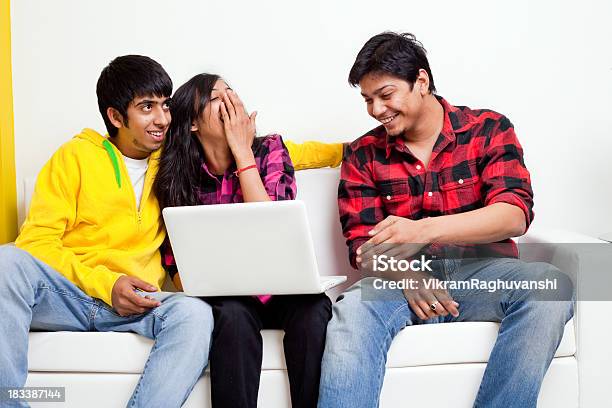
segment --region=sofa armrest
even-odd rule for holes
[[[532,228],[523,236],[519,237],[519,243],[605,243],[601,240],[581,233],[562,229],[543,228]]]
[[[608,232],[600,236],[599,238],[602,240],[612,243],[612,232]]]
[[[607,406],[612,406],[612,396],[608,391],[611,376],[609,371],[612,366],[612,354],[609,350],[612,346],[612,323],[603,317],[612,306],[612,301],[592,300],[582,300],[580,293],[582,280],[578,279],[576,308],[574,321],[576,336],[576,357],[578,361],[580,394],[580,407],[585,408]],[[572,248],[582,248],[582,245],[573,246],[570,244],[591,244],[612,245],[608,242],[579,233],[557,229],[535,229],[519,239],[519,243],[521,247],[521,258],[527,260],[540,260],[548,262],[558,267],[570,275],[573,279],[577,279],[580,267],[580,254]],[[612,287],[610,295],[612,299]]]

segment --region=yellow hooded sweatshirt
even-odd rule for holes
[[[45,165],[38,176],[28,216],[16,241],[16,245],[59,272],[89,295],[112,305],[111,296],[113,286],[121,275],[134,276],[158,287],[163,284],[165,272],[161,264],[159,248],[165,237],[165,233],[157,200],[152,191],[152,184],[157,170],[159,151],[150,156],[140,208],[136,206],[135,194],[120,151],[103,136],[91,129],[84,129],[81,133],[62,146]]]
[[[166,275],[162,267],[159,249],[166,236],[157,200],[152,191],[152,184],[158,168],[159,150],[150,156],[140,207],[136,206],[135,194],[121,153],[108,139],[91,129],[84,129],[81,133],[62,146],[45,165],[38,176],[28,216],[16,241],[16,245],[59,272],[90,296],[100,299],[112,306],[112,288],[121,275],[133,276],[161,288]],[[312,142],[297,144],[287,141],[287,147],[296,169],[300,169],[340,165],[342,158],[343,145]]]

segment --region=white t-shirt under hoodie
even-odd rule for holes
[[[144,188],[144,184],[146,172],[148,168],[148,158],[140,160],[129,158],[130,157],[123,156],[124,161],[126,166],[135,195],[136,199],[136,205],[139,209]]]

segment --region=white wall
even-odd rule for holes
[[[595,235],[612,230],[612,137],[612,63],[611,30],[612,1],[542,1],[440,0],[433,2],[398,1],[394,2],[313,0],[306,2],[282,1],[247,1],[87,0],[12,0],[13,61],[17,174],[18,180],[35,175],[56,148],[85,126],[104,130],[96,105],[95,84],[100,71],[114,56],[130,53],[147,54],[162,63],[173,78],[176,86],[200,71],[222,73],[240,94],[250,109],[257,109],[259,132],[277,131],[296,140],[317,139],[327,141],[352,140],[376,125],[367,115],[359,91],[348,86],[346,77],[358,50],[369,37],[387,29],[414,32],[428,50],[438,91],[452,103],[494,109],[510,116],[524,147],[536,194],[536,223],[540,226],[554,225]]]

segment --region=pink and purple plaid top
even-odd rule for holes
[[[293,200],[296,195],[296,185],[294,175],[294,168],[287,150],[280,135],[275,134],[255,139],[252,146],[256,164],[264,186],[272,201]],[[222,176],[212,174],[203,161],[201,168],[202,174],[199,185],[196,189],[201,205],[227,204],[244,202],[239,180],[233,173],[237,170],[234,162]],[[177,272],[175,262],[171,247],[166,240],[163,259],[164,266],[172,278]],[[270,299],[270,295],[257,296],[261,302],[265,303]]]

